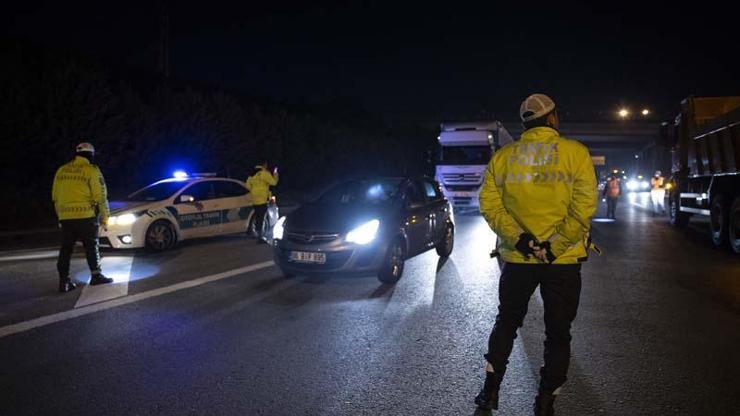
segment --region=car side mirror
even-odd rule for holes
[[[194,197],[190,195],[182,194],[184,195],[180,195],[179,200],[180,203],[190,203],[195,202],[195,197]]]

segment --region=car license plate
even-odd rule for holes
[[[296,262],[307,263],[326,264],[326,254],[318,252],[308,252],[292,251],[290,254],[290,260]]]

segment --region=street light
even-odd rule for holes
[[[643,109],[641,112],[642,115],[644,116],[648,116],[650,113],[651,112],[647,109]]]
[[[623,119],[628,117],[630,113],[628,109],[624,108],[623,108],[619,110],[618,115]]]

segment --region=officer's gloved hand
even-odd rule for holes
[[[515,248],[520,252],[527,258],[532,255],[535,255],[535,251],[539,248],[537,245],[538,244],[535,238],[532,234],[526,233],[522,233],[519,237],[519,239],[515,245]]]
[[[538,244],[538,249],[535,250],[534,255],[537,258],[541,261],[547,263],[552,263],[556,260],[556,256],[552,252],[550,241],[545,241]]]

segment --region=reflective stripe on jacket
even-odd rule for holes
[[[97,166],[92,164],[85,157],[77,156],[72,161],[60,167],[55,174],[52,190],[52,196],[57,216],[59,220],[91,218],[100,215],[101,221],[106,222],[109,216],[109,208],[107,198],[107,191],[103,175]]]
[[[269,172],[261,166],[256,166],[257,171],[254,175],[249,177],[246,182],[246,186],[252,195],[253,203],[257,205],[267,204],[270,200],[271,197],[270,186],[276,186],[278,182],[278,177]]]
[[[586,259],[588,233],[590,229],[590,221],[596,210],[597,192],[596,176],[588,149],[580,143],[560,136],[556,130],[548,127],[537,127],[525,131],[519,141],[508,144],[495,153],[486,170],[480,194],[480,209],[483,216],[501,240],[499,251],[504,261],[514,263],[539,263],[531,256],[528,260],[514,247],[523,231],[534,235],[538,241],[550,240],[552,253],[557,257],[554,264],[572,264]]]

